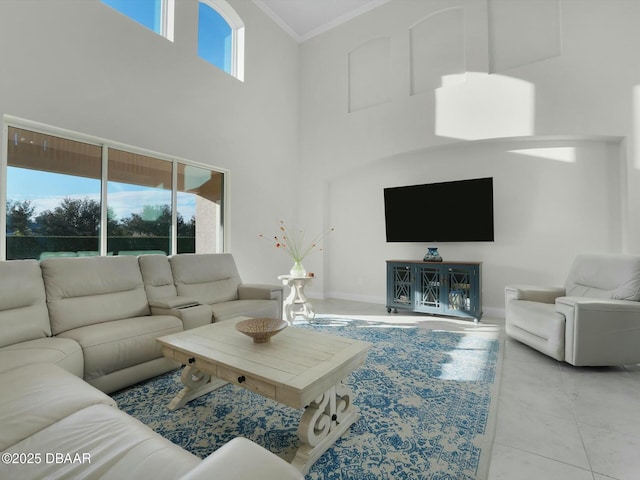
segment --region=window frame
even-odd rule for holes
[[[171,162],[172,166],[171,206],[172,212],[171,245],[171,254],[176,253],[178,241],[177,222],[177,186],[178,164],[183,164],[215,172],[223,175],[222,203],[219,222],[220,234],[217,238],[216,252],[228,252],[228,230],[226,226],[228,215],[228,189],[230,178],[229,170],[146,149],[99,137],[56,127],[4,114],[3,114],[0,162],[0,225],[0,261],[6,260],[7,239],[6,224],[8,148],[8,128],[13,127],[102,147],[102,172],[100,197],[101,207],[100,234],[99,244],[101,257],[107,254],[107,210],[108,158],[108,149],[116,149],[147,156]]]

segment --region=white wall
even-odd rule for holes
[[[322,280],[314,294],[384,302],[384,260],[391,258],[421,259],[428,245],[385,244],[382,187],[489,176],[495,177],[496,241],[488,244],[437,244],[446,260],[475,260],[484,262],[484,310],[501,313],[506,282],[561,284],[574,254],[583,251],[640,251],[638,164],[638,107],[640,2],[621,0],[487,0],[396,0],[301,45],[301,177],[305,190],[300,216],[308,221],[337,227],[322,258],[314,258],[311,266]],[[441,42],[444,46],[440,60],[430,47],[415,42]],[[573,162],[546,159],[538,154],[560,156],[573,153]],[[522,155],[512,149],[563,148]],[[427,27],[445,24],[434,39]],[[369,84],[361,79],[368,68],[372,73]]]
[[[288,267],[288,259],[256,236],[274,234],[280,220],[298,217],[309,232],[335,226],[323,253],[310,257],[305,265],[319,275],[312,294],[384,301],[384,261],[389,258],[421,258],[427,245],[385,244],[383,237],[382,187],[490,175],[496,178],[496,243],[477,245],[438,245],[446,258],[484,261],[485,307],[502,309],[502,286],[509,281],[558,283],[576,250],[640,251],[640,69],[637,54],[640,49],[640,2],[629,0],[395,0],[299,46],[248,0],[229,0],[247,25],[245,83],[239,82],[196,57],[197,0],[177,0],[175,42],[170,43],[95,0],[51,0],[39,2],[0,0],[0,43],[3,47],[0,80],[0,115],[8,114],[165,153],[229,170],[228,249],[235,254],[244,278],[253,281],[271,281]],[[514,148],[574,147],[576,162],[567,163],[511,153]],[[566,230],[564,216],[578,222],[578,228]],[[518,137],[513,144],[490,139]]]
[[[96,0],[50,0],[40,2],[22,1],[0,1],[0,43],[3,49],[0,79],[0,116],[6,114],[120,142],[229,170],[228,249],[235,255],[241,272],[248,281],[272,281],[287,263],[258,240],[258,233],[274,225],[282,216],[293,215],[294,209],[287,195],[287,186],[291,184],[296,170],[298,147],[298,45],[249,1],[229,0],[246,25],[245,82],[238,81],[197,57],[197,0],[176,0],[175,42],[170,42]]]
[[[621,243],[620,230],[619,196],[611,193],[620,191],[620,166],[619,143],[559,140],[542,142],[515,140],[494,142],[473,142],[402,154],[368,164],[367,168],[340,175],[328,182],[330,203],[329,219],[336,229],[328,244],[329,257],[324,275],[328,277],[329,289],[327,296],[385,303],[385,259],[422,259],[428,246],[437,246],[445,261],[483,261],[483,300],[486,314],[498,314],[502,304],[504,284],[524,283],[561,285],[576,251],[619,251]],[[445,243],[386,243],[382,189],[388,187],[489,176],[494,178],[495,242]],[[438,221],[438,206],[448,199],[436,199],[412,210],[413,222]],[[460,211],[460,221],[464,221],[464,212]]]

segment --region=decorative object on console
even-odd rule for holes
[[[322,251],[318,244],[324,236],[334,230],[334,228],[329,229],[327,232],[318,234],[312,239],[310,243],[305,243],[305,233],[303,229],[290,229],[286,227],[284,221],[280,221],[280,230],[282,233],[273,237],[273,241],[276,247],[285,251],[293,259],[294,263],[290,271],[291,277],[305,277],[307,274],[306,270],[302,264],[302,262],[306,256],[315,251]],[[265,238],[261,233],[258,237]]]
[[[464,308],[466,304],[466,296],[463,290],[451,290],[449,293],[449,307],[454,310],[460,310]]]
[[[252,318],[239,322],[235,326],[236,330],[252,338],[254,343],[266,343],[270,341],[271,337],[285,329],[289,324],[284,320],[269,318]]]
[[[443,260],[441,256],[438,251],[438,247],[428,247],[428,251],[425,255],[423,259],[426,262],[442,262]]]

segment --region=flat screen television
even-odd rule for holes
[[[384,189],[386,237],[387,242],[473,242],[494,241],[493,190],[493,177],[388,188]]]

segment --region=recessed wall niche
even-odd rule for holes
[[[371,40],[355,48],[348,54],[349,90],[349,102],[348,111],[352,112],[390,101],[391,63],[391,37],[380,37]]]
[[[465,65],[464,10],[460,7],[455,7],[433,13],[409,28],[410,45],[411,79],[411,95],[433,90],[444,85],[446,77],[465,74]]]
[[[488,0],[490,73],[502,72],[508,69],[547,59],[561,55],[562,51],[561,36],[561,7],[560,0],[533,0],[517,2]]]

